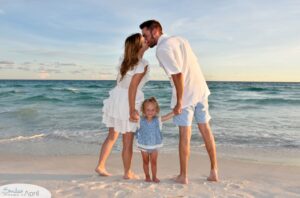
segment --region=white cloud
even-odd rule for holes
[[[26,71],[30,71],[32,70],[28,67],[22,66],[20,66],[16,68],[17,70]]]

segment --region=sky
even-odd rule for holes
[[[210,81],[259,81],[300,82],[300,0],[174,0],[170,1],[162,0],[125,1],[105,0],[0,0],[0,79],[55,79],[78,80],[99,80],[116,79],[118,61],[123,52],[125,38],[133,33],[140,32],[139,24],[148,19],[155,19],[161,22],[165,34],[182,36],[188,39],[198,59],[206,79]],[[167,78],[155,57],[155,47],[146,52],[144,58],[150,62],[152,80],[166,80]]]

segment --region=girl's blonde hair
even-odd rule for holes
[[[142,41],[142,35],[139,33],[135,33],[126,38],[125,42],[124,57],[124,58],[121,64],[120,70],[121,78],[120,80],[124,79],[123,78],[129,70],[132,70],[139,60],[138,55],[139,55],[139,51],[142,47],[143,46]]]
[[[141,111],[143,114],[144,116],[145,114],[145,107],[147,103],[151,103],[155,105],[156,107],[156,113],[158,114],[160,112],[160,108],[158,103],[155,97],[151,97],[149,98],[144,100],[141,106]]]

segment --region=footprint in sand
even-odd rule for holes
[[[124,190],[122,191],[120,190],[114,193],[114,197],[121,197],[119,198],[123,197],[121,198],[126,197],[127,197],[128,193],[127,194]]]
[[[78,190],[79,187],[70,187],[72,188],[63,189],[59,189],[55,191],[55,193],[60,195],[66,198],[69,197],[73,197],[73,191],[74,193],[77,189]]]
[[[90,190],[96,190],[103,189],[107,187],[107,184],[100,184],[93,186],[89,187]]]
[[[243,189],[243,186],[238,184],[230,184],[229,187],[233,189]]]
[[[77,183],[77,181],[76,180],[72,180],[71,183]]]
[[[244,184],[246,184],[246,181],[242,181],[241,183],[232,181],[223,181],[222,183],[224,186],[224,190],[237,189],[235,190],[239,189],[243,189],[244,188]]]

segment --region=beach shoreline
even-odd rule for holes
[[[142,160],[139,153],[134,153],[132,169],[141,178],[138,180],[122,180],[122,173],[123,169],[120,153],[112,153],[107,163],[107,169],[114,175],[110,177],[100,177],[94,171],[98,159],[98,155],[79,155],[57,156],[7,155],[1,153],[0,174],[0,185],[15,183],[26,183],[39,185],[47,189],[51,192],[53,197],[100,197],[142,197],[235,197],[298,197],[300,193],[299,187],[300,185],[300,166],[254,163],[247,161],[233,159],[221,157],[218,158],[219,164],[220,182],[216,183],[206,181],[206,177],[209,172],[209,160],[207,156],[192,152],[189,163],[189,177],[190,183],[187,185],[178,184],[171,180],[179,171],[178,153],[160,153],[158,161],[158,176],[162,182],[158,184],[143,182]]]

